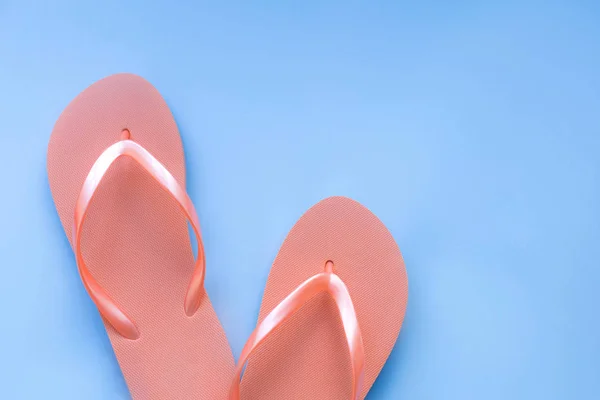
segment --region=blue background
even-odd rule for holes
[[[45,170],[46,147],[52,126],[65,106],[89,84],[116,71],[142,74],[162,92],[178,121],[186,151],[190,192],[200,213],[208,261],[207,288],[237,358],[254,325],[269,268],[287,232],[306,209],[328,195],[347,195],[365,204],[386,223],[404,252],[411,292],[406,319],[398,344],[367,399],[600,399],[600,288],[600,5],[578,1],[434,2],[332,1],[242,1],[217,4],[137,1],[59,2],[0,1],[0,207],[1,222],[0,337],[0,397],[7,399],[121,399],[129,396],[98,314],[81,285],[71,251],[53,206]]]

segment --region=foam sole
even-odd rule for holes
[[[82,233],[82,253],[91,274],[139,328],[141,335],[136,341],[120,336],[105,320],[106,329],[133,399],[199,399],[214,400],[226,397],[234,366],[232,354],[224,332],[207,295],[203,298],[199,310],[191,317],[185,316],[184,299],[194,265],[194,260],[185,216],[175,201],[133,160],[121,156],[109,169],[90,205]],[[52,194],[67,237],[71,240],[75,203],[87,174],[97,157],[108,147],[119,140],[123,129],[129,129],[132,139],[152,153],[173,175],[181,186],[185,188],[185,166],[183,149],[177,126],[167,105],[156,89],[143,78],[129,74],[117,74],[98,81],[81,93],[67,106],[54,127],[48,148],[47,170]]]
[[[335,273],[344,281],[350,293],[362,334],[365,352],[365,377],[361,399],[365,397],[386,361],[396,341],[403,322],[408,296],[408,282],[404,264],[399,248],[390,233],[379,219],[362,205],[348,198],[332,197],[319,202],[303,215],[287,236],[273,264],[265,289],[259,316],[259,322],[299,285],[312,276],[323,271],[328,260],[333,261]],[[241,399],[246,400],[294,400],[309,399],[314,400],[351,399],[352,383],[350,358],[339,313],[331,297],[324,293],[314,297],[269,337],[249,359],[241,384]]]

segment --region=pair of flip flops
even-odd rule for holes
[[[363,399],[381,370],[399,334],[407,303],[407,276],[399,248],[382,222],[359,203],[343,197],[326,198],[307,211],[291,230],[273,264],[264,293],[257,326],[245,346],[236,366],[224,331],[204,289],[205,260],[198,216],[186,191],[184,154],[176,123],[165,101],[154,87],[141,77],[120,73],[97,82],[75,97],[58,119],[49,142],[47,167],[51,190],[61,222],[73,248],[82,282],[102,315],[107,332],[133,399],[279,399]],[[193,255],[187,222],[197,238],[197,254]]]

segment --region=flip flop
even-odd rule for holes
[[[318,203],[302,216],[286,238],[273,264],[266,286],[257,326],[242,351],[230,389],[229,400],[283,400],[299,400],[364,399],[386,361],[398,336],[406,309],[408,293],[407,277],[401,253],[391,234],[377,217],[357,202],[343,197],[332,197]]]
[[[85,288],[99,310],[132,397],[136,399],[226,399],[234,366],[233,358],[223,329],[204,289],[205,259],[196,211],[185,189],[185,165],[182,144],[175,121],[166,103],[156,89],[143,78],[129,74],[117,74],[98,81],[80,94],[68,105],[56,123],[49,142],[47,165],[49,181],[55,204],[66,234],[74,250],[78,269]],[[195,259],[190,242],[187,220],[197,237],[198,251]]]

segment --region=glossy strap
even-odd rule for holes
[[[280,326],[306,303],[316,295],[322,292],[328,292],[334,299],[340,314],[351,359],[352,373],[352,400],[357,400],[361,394],[364,375],[364,349],[361,334],[353,304],[348,290],[341,278],[332,271],[332,263],[328,262],[325,271],[314,276],[305,281],[272,310],[253,332],[244,347],[236,368],[236,371],[229,395],[229,400],[240,400],[240,381],[245,364],[252,353],[262,343]]]
[[[124,337],[134,340],[140,336],[140,332],[133,321],[123,312],[91,275],[85,264],[81,251],[81,236],[82,228],[90,202],[101,181],[111,165],[121,156],[127,156],[133,159],[140,165],[175,199],[190,222],[196,237],[198,245],[195,267],[187,291],[184,304],[185,313],[189,316],[193,315],[199,307],[203,292],[203,287],[205,272],[205,260],[197,214],[191,200],[185,191],[167,169],[156,158],[140,145],[132,140],[126,139],[118,142],[107,148],[97,159],[87,175],[76,203],[74,218],[73,243],[78,269],[85,288],[104,318]]]

